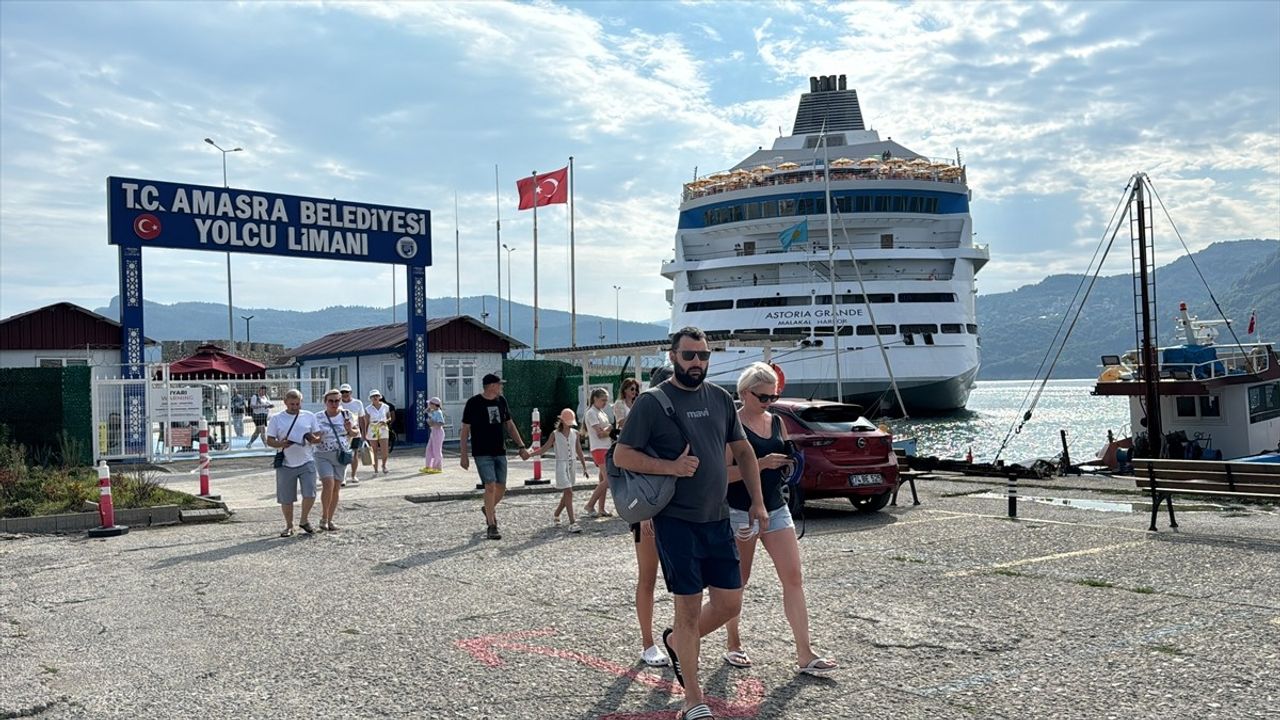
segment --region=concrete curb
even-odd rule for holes
[[[184,524],[214,522],[221,521],[229,518],[232,514],[224,507],[222,508],[198,509],[181,511],[179,514],[180,521]]]
[[[21,518],[8,518],[0,519],[0,532],[31,534],[59,534],[83,532],[99,526],[100,519],[98,512],[88,512]],[[124,509],[115,511],[115,520],[117,524],[134,528],[177,524],[181,521],[178,505],[164,505],[146,508]]]
[[[483,490],[472,490],[463,491],[447,491],[434,493],[410,494],[403,496],[406,501],[417,503],[424,503],[483,498]],[[563,492],[550,485],[527,486],[521,485],[512,486],[508,485],[507,496],[519,495],[552,494]],[[595,490],[597,483],[593,481],[589,483],[576,483],[573,488],[574,492]]]

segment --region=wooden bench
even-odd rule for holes
[[[1151,524],[1149,530],[1156,531],[1156,521],[1161,501],[1166,502],[1171,528],[1178,528],[1174,513],[1172,495],[1179,494],[1231,497],[1250,497],[1280,501],[1280,463],[1254,463],[1165,459],[1136,459],[1133,463],[1135,485],[1140,489],[1149,490],[1152,494]]]
[[[917,470],[910,470],[909,465],[909,458],[901,448],[893,450],[897,456],[899,465],[898,480],[891,497],[890,505],[896,506],[899,488],[904,482],[909,484],[912,493],[913,505],[921,504],[918,498],[915,482],[916,479],[927,476],[928,472]]]

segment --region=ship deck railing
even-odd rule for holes
[[[779,278],[765,277],[737,276],[728,279],[689,284],[689,291],[709,290],[758,286],[764,287],[768,286],[802,284],[811,284],[817,280],[827,282],[826,265],[822,265],[823,273],[820,277],[816,276]],[[951,274],[912,273],[899,273],[885,274],[864,272],[862,278],[867,281],[902,280],[924,280],[947,281],[953,279]],[[836,273],[836,282],[854,282],[857,278],[850,272],[847,276]]]
[[[824,263],[827,250],[825,243],[811,239],[809,246],[797,244],[788,249],[777,247],[760,248],[758,240],[756,249],[749,252],[736,243],[733,249],[697,252],[686,251],[684,261],[696,262],[737,257],[749,257],[791,254],[809,254],[823,257],[819,258]],[[957,244],[939,245],[924,245],[902,244],[887,248],[874,241],[863,243],[836,243],[832,251],[839,257],[851,247],[853,252],[884,250],[892,251],[909,250],[949,250],[970,249]],[[971,249],[983,252],[987,251],[988,245],[973,245]],[[663,266],[675,264],[677,259],[669,258],[662,261]],[[798,262],[791,260],[777,259],[777,262]]]
[[[1217,355],[1215,359],[1197,363],[1174,363],[1160,362],[1158,370],[1160,380],[1208,381],[1225,378],[1265,373],[1271,369],[1272,353],[1268,344],[1250,344],[1242,346],[1217,346]],[[1140,381],[1142,376],[1140,367],[1117,379],[1123,381]],[[1132,351],[1124,357],[1132,364],[1136,364],[1137,353]]]
[[[732,173],[716,173],[685,184],[682,198],[683,202],[727,192],[750,188],[814,182],[821,182],[824,178],[823,170],[811,167],[786,170],[775,170],[768,173],[754,173],[747,171],[739,171]],[[870,168],[857,167],[849,168],[831,168],[831,182],[854,180],[869,181],[892,180],[912,180],[961,184],[967,183],[965,169],[960,166],[949,166],[945,168],[915,169],[910,166],[888,169],[882,166]]]

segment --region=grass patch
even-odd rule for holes
[[[96,469],[82,466],[53,466],[46,464],[48,458],[32,455],[21,445],[4,442],[4,433],[0,431],[0,517],[8,518],[37,516],[81,512],[86,501],[96,502],[100,499]],[[188,494],[161,487],[158,473],[141,470],[130,472],[117,472],[112,479],[113,504],[116,509],[142,508],[163,505],[177,505],[185,509],[209,508],[217,506]]]
[[[1015,570],[1004,568],[993,570],[991,574],[1009,577],[1026,577],[1025,573]]]
[[[1076,584],[1088,587],[1101,588],[1113,588],[1118,587],[1114,584],[1105,580],[1089,579],[1076,580]]]
[[[920,559],[904,556],[898,555],[900,556],[893,556],[891,559],[898,562],[924,564],[926,561]]]
[[[1154,588],[1146,586],[1142,586],[1138,587],[1129,589],[1132,592],[1140,594],[1154,594],[1157,592]]]
[[[51,675],[59,672],[58,668],[46,665],[41,665],[41,669],[42,673]]]
[[[1161,644],[1159,645],[1150,645],[1149,647],[1154,651],[1168,655],[1179,656],[1185,656],[1188,654],[1174,646]]]

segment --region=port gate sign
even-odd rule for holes
[[[292,196],[245,189],[216,187],[110,176],[107,180],[109,244],[118,246],[122,337],[121,363],[123,376],[136,379],[144,376],[143,345],[144,339],[142,253],[144,248],[201,250],[406,265],[406,294],[410,308],[406,330],[405,375],[407,427],[412,442],[426,441],[426,290],[425,268],[431,264],[431,212],[425,209],[378,205],[332,199]],[[126,399],[124,421],[126,453],[145,450],[150,429],[144,427],[146,393]]]

